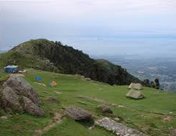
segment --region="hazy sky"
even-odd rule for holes
[[[117,38],[119,39],[130,38],[143,38],[150,37],[170,38],[173,40],[176,36],[176,0],[0,0],[0,50],[8,49],[13,46],[18,44],[26,40],[40,38],[46,38],[52,40],[60,40],[66,44],[70,44],[75,47],[83,50],[89,52],[97,50],[106,53],[107,47],[113,45],[108,45],[108,41],[103,47],[101,51],[101,46],[98,44],[96,44],[97,40],[104,40],[113,37],[113,40]],[[118,46],[119,47],[118,43],[113,43],[114,47],[118,50]]]

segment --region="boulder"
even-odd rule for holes
[[[31,99],[34,103],[38,105],[39,103],[39,101],[38,96],[36,92],[32,87],[24,78],[20,77],[10,77],[3,85],[3,87],[6,87],[7,86],[13,89],[16,94],[19,95],[25,96]]]
[[[105,105],[100,105],[97,107],[100,112],[104,114],[109,113],[110,114],[114,113],[113,112],[109,106]]]
[[[60,103],[60,101],[55,97],[51,97],[51,96],[47,98],[46,101],[52,103]]]
[[[146,136],[146,135],[139,131],[135,129],[129,127],[121,123],[115,121],[110,118],[106,117],[103,118],[96,121],[95,122],[96,125],[104,128],[109,131],[111,131],[117,136]]]
[[[126,95],[126,97],[136,99],[143,99],[144,97],[144,96],[141,91],[134,90],[130,90]]]
[[[23,107],[24,111],[33,115],[42,116],[44,113],[38,106],[31,101],[32,100],[24,96],[22,97],[23,101]]]
[[[11,77],[6,81],[4,82],[1,89],[0,90],[0,105],[5,111],[9,112],[26,112],[31,114],[34,115],[40,116],[44,114],[44,112],[40,109],[39,105],[40,101],[37,94],[30,84],[23,78],[21,77]]]
[[[2,93],[1,96],[2,96],[1,99],[1,104],[2,108],[6,110],[7,111],[15,111],[22,112],[23,110],[20,104],[19,100],[19,96],[9,87],[5,87],[1,92]]]
[[[92,115],[87,111],[79,107],[69,107],[67,108],[66,108],[65,112],[67,116],[68,116],[73,119],[77,121],[92,121],[93,119],[92,120]]]
[[[142,84],[138,83],[131,83],[128,88],[131,89],[138,90],[142,90],[143,88]]]

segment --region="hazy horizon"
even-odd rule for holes
[[[64,44],[67,44],[83,51],[91,55],[114,55],[118,54],[123,55],[146,55],[155,57],[156,56],[175,56],[174,50],[176,50],[176,24],[175,26],[176,20],[176,2],[173,0],[126,0],[122,1],[118,0],[75,0],[70,1],[68,0],[60,1],[62,0],[0,0],[0,50],[7,50],[15,46],[24,41],[32,39],[45,38],[56,41],[60,41]]]

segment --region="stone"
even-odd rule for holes
[[[22,100],[23,98],[23,107],[24,111],[33,115],[39,116],[43,116],[44,114],[44,112],[35,104],[28,98],[24,96],[23,96]]]
[[[57,98],[53,97],[51,97],[51,96],[47,98],[46,101],[52,103],[60,103],[60,102]]]
[[[17,95],[22,95],[27,97],[31,99],[34,103],[38,105],[39,103],[39,101],[38,96],[36,92],[32,87],[24,78],[20,77],[11,77],[3,84],[4,88],[6,86],[13,88],[14,92],[15,91]]]
[[[6,120],[9,118],[6,116],[1,116],[0,118]]]
[[[97,107],[100,112],[104,114],[108,113],[110,114],[114,113],[113,112],[110,107],[111,106],[104,105],[100,105]]]
[[[131,89],[138,90],[142,90],[143,88],[142,84],[138,83],[131,83],[128,88]]]
[[[130,90],[126,95],[126,97],[138,100],[139,99],[143,99],[144,97],[144,96],[141,91],[134,90]]]
[[[67,116],[68,116],[73,119],[77,121],[92,121],[93,119],[91,114],[87,111],[79,107],[70,107],[66,108],[65,112]]]
[[[163,119],[164,122],[171,122],[173,119],[173,117],[171,116],[165,116]]]
[[[171,136],[176,136],[176,129],[172,129],[170,135]]]
[[[127,127],[127,126],[121,123],[115,121],[107,117],[105,117],[96,121],[95,122],[96,125],[104,128],[107,130],[112,132],[118,136],[144,136],[146,135],[141,132],[135,129]]]
[[[13,111],[15,111],[22,112],[23,110],[19,102],[19,96],[12,90],[13,89],[9,87],[5,87],[2,91],[1,98],[1,102],[2,100],[1,104],[2,108],[3,108],[7,111],[9,111],[11,109]]]
[[[42,110],[39,106],[40,102],[39,98],[36,92],[32,87],[24,78],[16,76],[10,76],[8,80],[3,83],[2,88],[0,88],[0,107],[4,109],[7,112],[16,112],[14,113],[21,112],[26,112],[30,114],[38,116],[42,116],[44,113]]]

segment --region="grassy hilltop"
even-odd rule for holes
[[[126,98],[125,95],[128,91],[127,86],[111,86],[107,84],[94,81],[83,77],[84,76],[76,75],[61,74],[36,70],[32,69],[28,69],[25,74],[25,78],[33,87],[37,92],[41,100],[41,106],[46,113],[44,117],[37,117],[26,114],[15,114],[9,115],[8,119],[0,119],[0,125],[1,129],[0,134],[2,136],[20,136],[18,135],[28,136],[35,135],[36,130],[44,128],[51,122],[53,117],[55,113],[62,113],[64,108],[71,105],[76,105],[88,110],[93,114],[95,119],[104,116],[97,110],[97,106],[103,103],[110,105],[114,113],[113,117],[119,117],[123,123],[129,126],[137,129],[149,135],[158,136],[158,135],[165,136],[169,135],[174,126],[176,126],[176,100],[176,95],[171,93],[166,93],[150,88],[144,88],[143,93],[146,97],[145,99],[138,101],[131,99]],[[90,130],[86,124],[81,124],[77,122],[70,119],[64,117],[61,122],[57,124],[52,128],[48,130],[43,133],[44,136],[53,136],[57,135],[62,136],[109,136],[113,134],[101,128],[97,127]],[[41,76],[43,81],[42,83],[46,84],[46,87],[36,83],[35,76]],[[49,83],[53,80],[59,84],[55,87],[49,87]],[[1,79],[7,75],[4,73],[0,73]],[[2,110],[0,115],[6,115]],[[167,117],[171,120],[166,120]]]
[[[60,42],[55,42],[43,39],[39,39],[37,40],[31,40],[23,43],[17,46],[11,50],[7,52],[0,55],[1,63],[0,61],[0,66],[2,67],[8,64],[14,64],[18,65],[23,68],[33,68],[42,70],[62,73],[67,74],[79,74],[97,81],[108,83],[112,85],[115,84],[122,84],[120,85],[128,84],[135,81],[140,83],[140,80],[130,74],[123,68],[121,66],[115,65],[111,63],[106,60],[95,60],[91,58],[86,54],[85,54],[81,51],[74,49],[71,47],[62,45]]]

